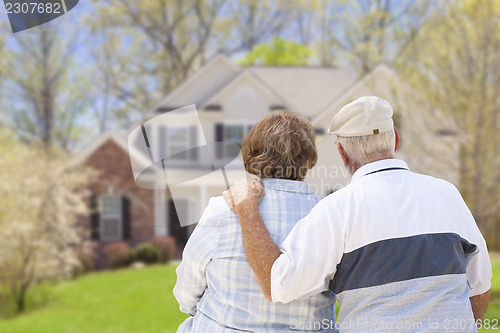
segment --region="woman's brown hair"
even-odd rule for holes
[[[244,139],[241,147],[243,160],[246,170],[251,174],[257,175],[261,178],[278,178],[294,180],[304,180],[308,170],[316,164],[317,158],[314,129],[306,118],[299,114],[288,111],[275,111],[261,118]]]

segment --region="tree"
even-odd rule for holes
[[[101,119],[117,119],[126,126],[141,119],[160,99],[170,92],[210,58],[221,52],[229,56],[234,54],[251,50],[254,46],[284,31],[292,19],[291,13],[295,7],[288,1],[281,0],[275,1],[240,0],[236,1],[218,0],[189,0],[185,1],[169,0],[146,0],[142,1],[112,0],[94,2],[94,9],[85,22],[91,28],[93,35],[90,46],[95,62],[94,84],[103,93],[95,111]]]
[[[455,123],[459,131],[457,139],[461,144],[461,191],[480,228],[486,235],[491,247],[500,248],[498,242],[500,218],[500,192],[498,186],[500,179],[500,133],[499,129],[500,103],[499,97],[500,81],[500,56],[497,51],[500,47],[500,4],[492,0],[479,1],[447,1],[444,10],[435,13],[405,53],[398,66],[400,73],[425,100],[431,107],[444,113]]]
[[[95,65],[95,84],[105,93],[100,116],[106,114],[108,119],[112,117],[126,124],[138,120],[162,97],[187,78],[188,75],[206,59],[207,54],[215,54],[216,50],[209,51],[211,39],[214,33],[216,20],[226,0],[217,0],[203,1],[199,0],[177,1],[172,0],[118,1],[105,0],[94,3],[94,12],[86,20],[86,24],[91,27],[93,35],[90,46]]]
[[[310,65],[314,56],[314,52],[308,47],[295,42],[274,37],[271,42],[257,45],[238,62],[242,65],[287,65],[291,66],[304,65]]]
[[[118,64],[115,60],[118,55],[115,55],[115,51],[118,47],[118,39],[111,36],[107,36],[104,32],[104,35],[93,35],[92,38],[94,47],[90,50],[92,58],[92,67],[90,71],[90,76],[93,83],[90,95],[94,96],[94,103],[92,103],[91,110],[97,122],[100,134],[106,132],[119,119],[120,115],[127,116],[125,112],[120,112],[126,104],[120,99],[121,94],[116,91],[116,87],[120,87],[121,78],[123,74],[120,70]],[[131,123],[130,118],[125,123]]]
[[[5,54],[4,55],[5,49],[5,34],[8,30],[6,23],[4,21],[4,24],[0,23],[0,88],[2,85],[2,80],[4,75],[3,72],[4,65],[5,59],[4,60]]]
[[[87,194],[83,188],[92,173],[83,167],[71,164],[69,156],[61,150],[30,146],[20,144],[3,130],[0,140],[0,175],[2,179],[0,186],[0,256],[0,296],[3,314],[8,314],[9,310],[20,312],[24,311],[26,298],[32,285],[43,281],[60,279],[70,277],[79,264],[75,250],[75,246],[84,244],[85,235],[77,224],[78,215],[86,213],[85,198]]]
[[[218,45],[226,54],[230,55],[241,52],[252,50],[255,46],[272,38],[281,36],[289,31],[288,27],[293,24],[299,9],[309,7],[300,0],[238,0],[236,1],[228,1],[224,9],[224,16],[219,19],[219,25],[221,28],[217,39],[222,43]]]
[[[77,140],[80,133],[79,122],[85,110],[87,102],[86,90],[86,81],[73,62],[73,56],[77,43],[77,39],[62,29],[57,30],[55,26],[49,24],[35,28],[26,33],[11,35],[9,49],[5,54],[2,66],[2,70],[4,81],[4,95],[10,97],[2,99],[7,125],[14,129],[16,134],[26,143],[36,143],[41,142],[47,147],[58,145],[69,150]]]
[[[324,0],[317,20],[319,27],[318,29],[320,36],[317,46],[321,64],[326,65],[340,64],[352,67],[362,74],[366,74],[378,64],[382,62],[392,65],[415,37],[431,11],[436,10],[437,5],[433,2],[426,0],[397,1],[391,0],[378,0],[374,1],[358,0],[328,1]]]

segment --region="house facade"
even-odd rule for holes
[[[172,235],[177,241],[178,256],[211,197],[220,195],[227,185],[244,178],[245,174],[237,146],[261,116],[278,109],[286,109],[303,114],[311,121],[317,136],[318,161],[305,180],[317,194],[325,196],[346,185],[350,178],[336,150],[333,138],[325,134],[333,115],[345,104],[363,95],[377,95],[390,101],[394,107],[394,118],[402,137],[402,145],[397,157],[404,158],[412,170],[446,179],[456,184],[459,180],[458,154],[459,146],[455,141],[453,127],[439,112],[426,107],[424,103],[409,102],[407,98],[413,92],[399,80],[392,70],[381,65],[364,77],[359,77],[345,69],[317,67],[240,67],[221,54],[214,58],[161,101],[149,114],[150,120],[191,104],[197,111],[181,113],[173,117],[156,132],[151,130],[158,143],[149,147],[149,156],[143,154],[140,158],[156,163],[166,162],[169,175],[151,173],[151,177],[164,177],[168,180],[160,186],[137,186],[137,175],[132,171],[129,147],[136,144],[134,140],[127,142],[127,134],[105,133],[77,157],[101,174],[97,183],[88,185],[92,195],[88,202],[93,212],[85,221],[99,249],[111,242],[126,241],[132,246],[149,241],[156,236]],[[215,148],[214,157],[235,156],[235,160],[222,168],[206,169],[208,160],[201,149],[213,142],[228,142],[234,144]],[[143,145],[142,134],[147,143],[148,125],[144,122],[136,145]],[[158,160],[167,155],[172,156],[167,162]],[[204,172],[194,166],[205,166]]]

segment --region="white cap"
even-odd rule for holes
[[[387,132],[393,130],[394,126],[392,118],[393,112],[391,104],[387,101],[381,98],[374,96],[365,96],[359,98],[343,107],[333,118],[328,133],[344,137],[363,136],[377,134]]]

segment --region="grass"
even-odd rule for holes
[[[23,315],[10,319],[0,320],[0,332],[5,333],[145,333],[153,332],[164,333],[175,332],[179,324],[187,317],[178,310],[178,304],[173,295],[172,290],[176,281],[174,264],[166,266],[153,266],[146,269],[138,270],[129,269],[111,272],[89,274],[81,278],[54,286],[48,303]]]
[[[496,326],[496,331],[500,330],[500,259],[496,254],[494,258],[492,255],[492,262],[493,276],[491,290],[491,298],[486,315],[485,314],[485,319],[489,319],[490,321],[494,320],[498,323]],[[480,332],[488,330],[484,329]],[[493,331],[491,328],[489,331]]]
[[[154,266],[139,270],[128,269],[124,270],[90,274],[76,280],[65,282],[50,288],[50,299],[42,306],[37,306],[24,314],[13,318],[0,320],[0,332],[5,333],[148,333],[166,333],[175,332],[179,324],[187,317],[178,310],[178,305],[172,293],[175,282],[175,264],[165,266]],[[485,318],[491,320],[500,320],[500,258],[495,258],[492,262],[493,268],[492,299]],[[499,323],[494,331],[500,330]],[[42,292],[46,293],[46,286]]]

